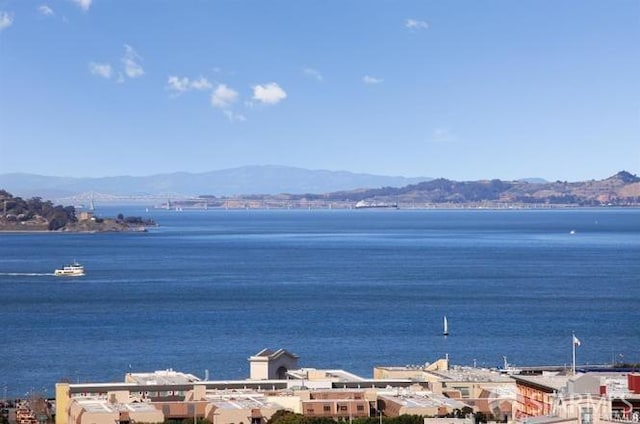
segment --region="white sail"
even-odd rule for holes
[[[444,316],[443,323],[443,335],[445,335],[445,336],[449,334],[448,327],[448,323],[447,318],[448,317]]]

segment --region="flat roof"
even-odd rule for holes
[[[301,369],[290,370],[286,371],[288,375],[295,379],[302,380],[323,380],[321,379],[344,381],[364,381],[364,378],[342,369],[327,369],[305,368],[299,368]],[[315,374],[323,374],[323,377],[315,378],[309,378],[310,373]]]
[[[443,406],[455,409],[460,409],[468,405],[464,402],[441,395],[429,392],[416,392],[402,393],[392,392],[379,392],[377,396],[394,401],[410,408],[433,408]]]
[[[91,398],[87,399],[77,399],[76,402],[80,406],[86,411],[92,413],[105,413],[128,412],[154,412],[158,410],[152,405],[148,403],[111,403],[104,399]]]
[[[148,373],[128,373],[127,377],[137,384],[155,385],[178,384],[186,384],[200,381],[200,379],[194,375],[175,371],[171,369],[161,370]]]
[[[513,375],[512,378],[518,382],[518,381],[530,384],[553,391],[559,391],[563,389],[566,385],[569,380],[569,376],[529,376]]]
[[[208,394],[204,397],[207,401],[213,404],[218,408],[223,409],[252,409],[265,408],[276,409],[281,408],[281,406],[269,401],[263,396],[259,394],[245,394],[232,393],[228,394]]]
[[[449,381],[472,382],[513,382],[511,376],[503,374],[491,369],[484,368],[462,367],[455,367],[449,370],[427,371],[424,372],[426,373],[440,377]]]

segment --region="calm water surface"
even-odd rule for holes
[[[572,330],[582,340],[577,355],[580,363],[608,363],[621,360],[640,362],[640,210],[605,209],[524,211],[400,211],[384,210],[320,211],[170,211],[119,208],[101,212],[110,217],[120,212],[154,218],[161,226],[143,234],[0,234],[0,320],[3,328],[0,343],[0,382],[10,395],[19,396],[30,390],[53,392],[54,383],[65,377],[73,381],[122,381],[126,372],[172,368],[202,376],[207,368],[212,379],[247,378],[249,371],[247,357],[266,347],[287,349],[301,356],[300,366],[344,368],[369,378],[375,365],[399,365],[428,363],[448,353],[453,363],[498,366],[504,354],[515,365],[570,364]],[[62,279],[47,274],[75,258],[86,266],[87,275],[79,279]],[[450,337],[442,337],[442,316],[448,316]]]

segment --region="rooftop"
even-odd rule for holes
[[[404,390],[392,390],[388,391],[379,391],[378,396],[393,400],[409,408],[435,408],[444,406],[445,407],[453,409],[461,409],[468,405],[463,402],[430,392],[420,391],[422,392],[411,392]]]
[[[251,409],[264,408],[279,409],[281,406],[268,401],[265,396],[254,392],[248,392],[244,393],[240,392],[234,392],[232,393],[217,394],[207,393],[205,398],[207,401],[213,403],[218,409]]]
[[[158,410],[152,405],[148,403],[110,403],[105,399],[91,398],[89,399],[77,399],[76,402],[86,411],[92,413],[104,413],[127,412],[154,412]]]
[[[458,366],[445,371],[428,371],[429,374],[441,377],[441,378],[452,381],[477,382],[501,382],[499,383],[513,382],[513,379],[508,375],[503,374],[495,370],[484,368],[464,367]]]
[[[140,385],[160,385],[183,384],[191,383],[200,381],[200,379],[194,375],[175,371],[171,368],[166,370],[160,370],[149,373],[127,373],[125,380],[128,382]]]

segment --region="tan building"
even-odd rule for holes
[[[616,422],[640,422],[640,393],[636,393],[628,382],[633,381],[633,374],[609,372],[607,373],[599,372],[595,373],[579,374],[575,376],[515,376],[517,387],[517,412],[516,417],[519,422],[533,423],[550,422],[569,422],[577,424],[596,424]]]
[[[413,391],[405,389],[403,390],[390,390],[378,392],[378,398],[377,407],[386,416],[394,417],[406,414],[411,415],[420,415],[430,417],[444,416],[452,413],[457,410],[461,411],[466,407],[470,407],[465,402],[458,400],[449,398],[443,395],[425,391]]]
[[[165,370],[160,370],[149,373],[127,373],[125,376],[125,383],[132,383],[140,385],[159,385],[182,384],[187,384],[201,381],[200,379],[192,374],[189,374],[176,371],[172,369]]]
[[[78,221],[82,221],[93,220],[95,219],[95,215],[93,211],[81,211],[76,214]]]
[[[113,402],[103,399],[80,399],[70,404],[68,415],[68,424],[111,424],[118,423],[122,424],[135,422],[154,423],[162,423],[165,418],[162,412],[151,404],[145,403],[125,403]]]
[[[375,396],[367,396],[366,390],[355,390],[335,389],[333,390],[323,390],[302,392],[298,394],[301,398],[302,414],[311,417],[324,417],[342,419],[348,419],[369,417],[372,406],[376,402],[368,399],[375,399]]]
[[[283,349],[273,351],[269,349],[264,349],[249,358],[250,368],[250,380],[257,380],[286,379],[288,370],[294,369],[298,369],[298,356]]]
[[[241,423],[248,424],[264,424],[277,411],[286,408],[281,405],[272,401],[269,397],[264,394],[251,391],[239,392],[234,390],[221,393],[208,393],[205,398],[207,403],[204,417],[214,424],[237,424]]]
[[[415,414],[433,417],[446,415],[469,406],[478,410],[477,397],[496,392],[505,384],[504,377],[488,374],[483,379],[465,369],[456,368],[449,370],[446,360],[439,361],[432,366],[421,369],[394,367],[380,367],[374,378],[364,378],[340,369],[327,370],[297,367],[297,356],[282,349],[275,351],[265,349],[250,357],[251,379],[217,381],[201,380],[196,376],[168,369],[149,373],[128,373],[123,383],[92,383],[78,384],[60,383],[56,385],[56,424],[124,424],[132,421],[153,423],[167,420],[206,419],[215,424],[264,424],[277,410],[286,410],[312,417],[328,417],[342,420],[380,415],[393,416],[404,414]]]
[[[460,400],[477,412],[481,412],[500,420],[511,419],[514,415],[516,396],[516,387],[515,382],[510,376],[491,369],[457,366],[450,369],[447,359],[441,359],[433,363],[420,366],[411,365],[403,367],[374,367],[374,376],[389,378],[407,378],[424,385],[435,394],[440,394],[452,399]]]

